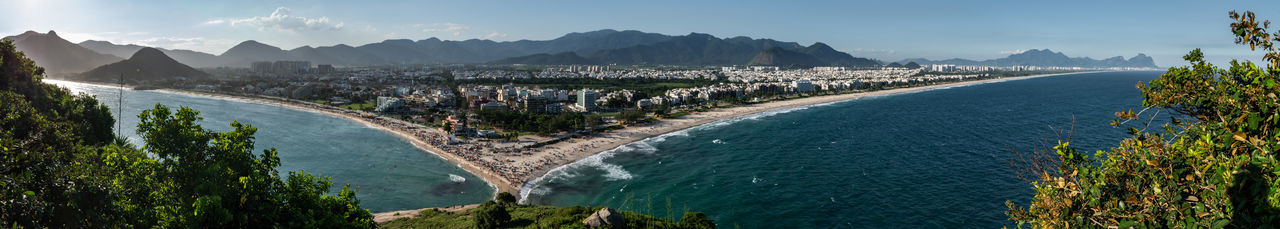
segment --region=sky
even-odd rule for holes
[[[743,36],[798,42],[806,46],[819,41],[856,56],[873,58],[888,62],[909,58],[944,59],[948,58],[993,59],[1031,49],[1050,49],[1075,57],[1106,58],[1116,56],[1132,57],[1140,52],[1152,56],[1160,67],[1186,65],[1181,57],[1194,48],[1201,48],[1212,63],[1224,64],[1231,59],[1259,60],[1261,53],[1233,43],[1227,12],[1234,10],[1252,10],[1262,19],[1280,20],[1280,1],[1091,1],[961,1],[939,0],[865,1],[771,1],[735,0],[675,1],[657,0],[635,1],[509,1],[487,0],[461,1],[403,0],[382,1],[278,0],[222,0],[214,1],[160,0],[3,0],[6,9],[0,9],[0,34],[15,35],[30,30],[44,33],[53,30],[69,41],[97,40],[219,54],[245,40],[254,40],[286,49],[303,46],[360,45],[391,39],[419,40],[434,37],[446,40],[486,39],[500,41],[553,39],[568,33],[605,29],[634,30],[680,36],[693,32],[723,37]]]

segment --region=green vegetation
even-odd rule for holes
[[[358,104],[353,104],[343,105],[339,107],[341,108],[353,110],[367,110],[372,109],[376,107],[376,104],[370,103],[356,103]]]
[[[495,201],[488,201],[475,208],[458,212],[446,212],[433,209],[424,210],[416,217],[398,219],[381,224],[382,228],[586,228],[582,221],[604,207],[585,207],[581,206],[563,207],[522,205],[511,202],[503,202],[501,193]],[[686,212],[679,222],[670,219],[666,219],[625,211],[620,211],[628,228],[640,229],[645,228],[715,228],[715,224],[702,213]]]
[[[690,113],[685,111],[681,111],[679,112],[671,113],[664,116],[664,118],[676,118],[689,115]]]
[[[615,116],[616,119],[623,121],[628,124],[635,123],[639,121],[643,120],[647,117],[646,112],[639,110],[624,110]]]
[[[360,207],[354,192],[345,187],[336,195],[327,194],[332,183],[329,178],[301,172],[291,172],[282,180],[275,169],[281,164],[274,148],[253,154],[255,127],[234,122],[229,125],[234,129],[226,132],[210,131],[195,123],[200,120],[198,112],[185,107],[174,112],[163,106],[142,112],[138,132],[146,144],[138,149],[112,133],[113,120],[108,109],[91,96],[71,94],[68,90],[41,82],[43,71],[16,49],[11,41],[2,41],[0,47],[0,105],[0,157],[0,226],[14,228],[185,228],[204,227],[227,228],[263,227],[313,228],[319,227],[362,228],[374,227],[371,214]]]
[[[1232,61],[1229,69],[1221,69],[1204,61],[1204,55],[1198,48],[1183,57],[1191,66],[1171,68],[1158,79],[1138,86],[1144,96],[1143,106],[1148,107],[1137,113],[1130,111],[1117,112],[1115,126],[1124,126],[1131,121],[1147,122],[1128,129],[1132,136],[1108,151],[1099,151],[1090,156],[1071,147],[1067,141],[1061,141],[1051,150],[1040,150],[1012,164],[1035,188],[1036,193],[1029,206],[1023,207],[1008,201],[1008,214],[1012,220],[1039,228],[1093,227],[1211,228],[1272,228],[1280,226],[1280,166],[1276,152],[1280,147],[1280,99],[1276,96],[1280,88],[1280,57],[1273,43],[1280,34],[1267,34],[1268,22],[1257,23],[1252,12],[1240,14],[1233,11],[1230,16],[1235,22],[1230,25],[1238,44],[1246,44],[1252,49],[1266,52],[1263,58],[1269,65],[1260,67],[1251,62]],[[1150,122],[1166,111],[1174,113],[1169,122],[1148,133]]]
[[[584,127],[584,122],[588,121],[586,116],[580,113],[563,113],[556,115],[539,114],[494,110],[480,110],[475,113],[478,120],[488,124],[508,131],[521,132],[536,132],[537,134],[546,136],[553,134],[553,131],[570,131],[575,129]]]

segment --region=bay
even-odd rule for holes
[[[276,148],[282,161],[278,170],[283,178],[291,171],[302,171],[331,177],[335,185],[330,190],[334,195],[346,183],[358,189],[357,193],[361,206],[374,212],[452,206],[479,203],[492,197],[494,189],[481,179],[437,156],[413,146],[410,142],[390,133],[352,121],[318,113],[233,100],[148,91],[124,90],[119,132],[140,148],[143,143],[136,132],[140,112],[160,104],[176,109],[181,106],[198,110],[204,120],[199,123],[206,128],[221,131],[231,130],[229,124],[232,120],[257,127],[255,153],[260,154],[263,149]],[[113,87],[54,80],[45,80],[78,93],[85,93],[96,96],[101,103],[110,106],[113,113],[117,113],[120,90]]]

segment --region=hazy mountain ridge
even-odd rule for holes
[[[567,34],[555,39],[542,41],[526,40],[502,42],[474,39],[459,41],[450,41],[431,38],[422,40],[394,39],[352,47],[344,44],[318,47],[305,46],[288,50],[251,40],[245,41],[218,55],[182,50],[161,50],[180,62],[197,67],[246,67],[253,61],[298,60],[310,61],[314,64],[330,64],[342,66],[355,66],[407,64],[494,63],[513,64],[578,64],[591,63],[695,65],[734,65],[747,64],[758,54],[771,47],[777,47],[805,55],[785,55],[791,57],[813,55],[822,62],[811,65],[878,66],[879,62],[864,58],[857,58],[820,43],[807,47],[794,42],[785,42],[768,39],[754,39],[742,36],[722,39],[706,34],[694,33],[683,36],[674,36],[630,30],[606,30]],[[80,45],[95,51],[123,57],[143,48],[137,45],[120,45],[99,41],[85,41]],[[797,60],[776,60],[784,62],[797,62]],[[798,60],[807,63],[814,61]]]
[[[56,76],[65,76],[85,71],[95,67],[123,60],[119,57],[99,53],[68,41],[60,37],[53,31],[43,34],[32,31],[28,31],[21,34],[3,38],[9,40],[13,40],[17,50],[22,52],[40,66],[44,67],[47,75]]]
[[[1060,52],[1055,52],[1048,49],[1033,49],[1020,53],[1012,54],[1007,57],[980,61],[956,58],[935,61],[922,58],[914,58],[897,61],[899,63],[915,62],[924,65],[949,64],[954,65],[977,66],[996,66],[1000,67],[1017,66],[1065,67],[1130,67],[1143,68],[1141,67],[1153,68],[1157,67],[1151,57],[1144,54],[1140,53],[1131,58],[1126,59],[1122,56],[1117,56],[1101,60],[1097,60],[1087,57],[1069,57]]]
[[[599,62],[579,56],[572,52],[561,52],[563,53],[551,54],[539,54],[517,57],[506,58],[491,62],[493,64],[519,64],[542,65],[596,65],[600,64]]]
[[[783,42],[770,39],[752,39],[748,37],[737,37],[721,39],[708,34],[692,33],[687,35],[672,37],[666,41],[617,49],[600,50],[584,58],[605,64],[636,65],[763,65],[786,66],[830,66],[874,67],[880,65],[879,61],[863,58],[859,58],[835,50],[823,43],[819,43],[806,47],[794,42]],[[499,60],[492,63],[529,63],[552,64],[557,62],[546,60],[541,60],[533,55]]]
[[[210,68],[219,66],[220,60],[218,56],[211,54],[190,50],[155,48],[161,51],[166,55],[182,63],[190,65],[199,68]],[[112,43],[107,41],[87,40],[79,43],[79,45],[99,53],[111,55],[123,58],[128,58],[138,51],[148,47],[133,44],[121,45]]]

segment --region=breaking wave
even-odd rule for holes
[[[466,178],[463,177],[455,174],[448,174],[449,176],[450,181],[457,183],[462,183],[466,181]]]
[[[605,172],[602,176],[610,181],[631,179],[634,176],[619,165],[604,162],[605,159],[611,158],[619,152],[628,151],[626,152],[634,151],[651,153],[656,152],[656,148],[648,144],[644,144],[642,140],[637,142],[623,145],[611,150],[605,151],[553,169],[542,176],[526,183],[520,191],[520,202],[525,204],[530,194],[544,195],[549,194],[552,190],[548,187],[543,187],[544,181],[550,181],[574,178],[580,175],[575,169],[590,167],[599,169]]]

